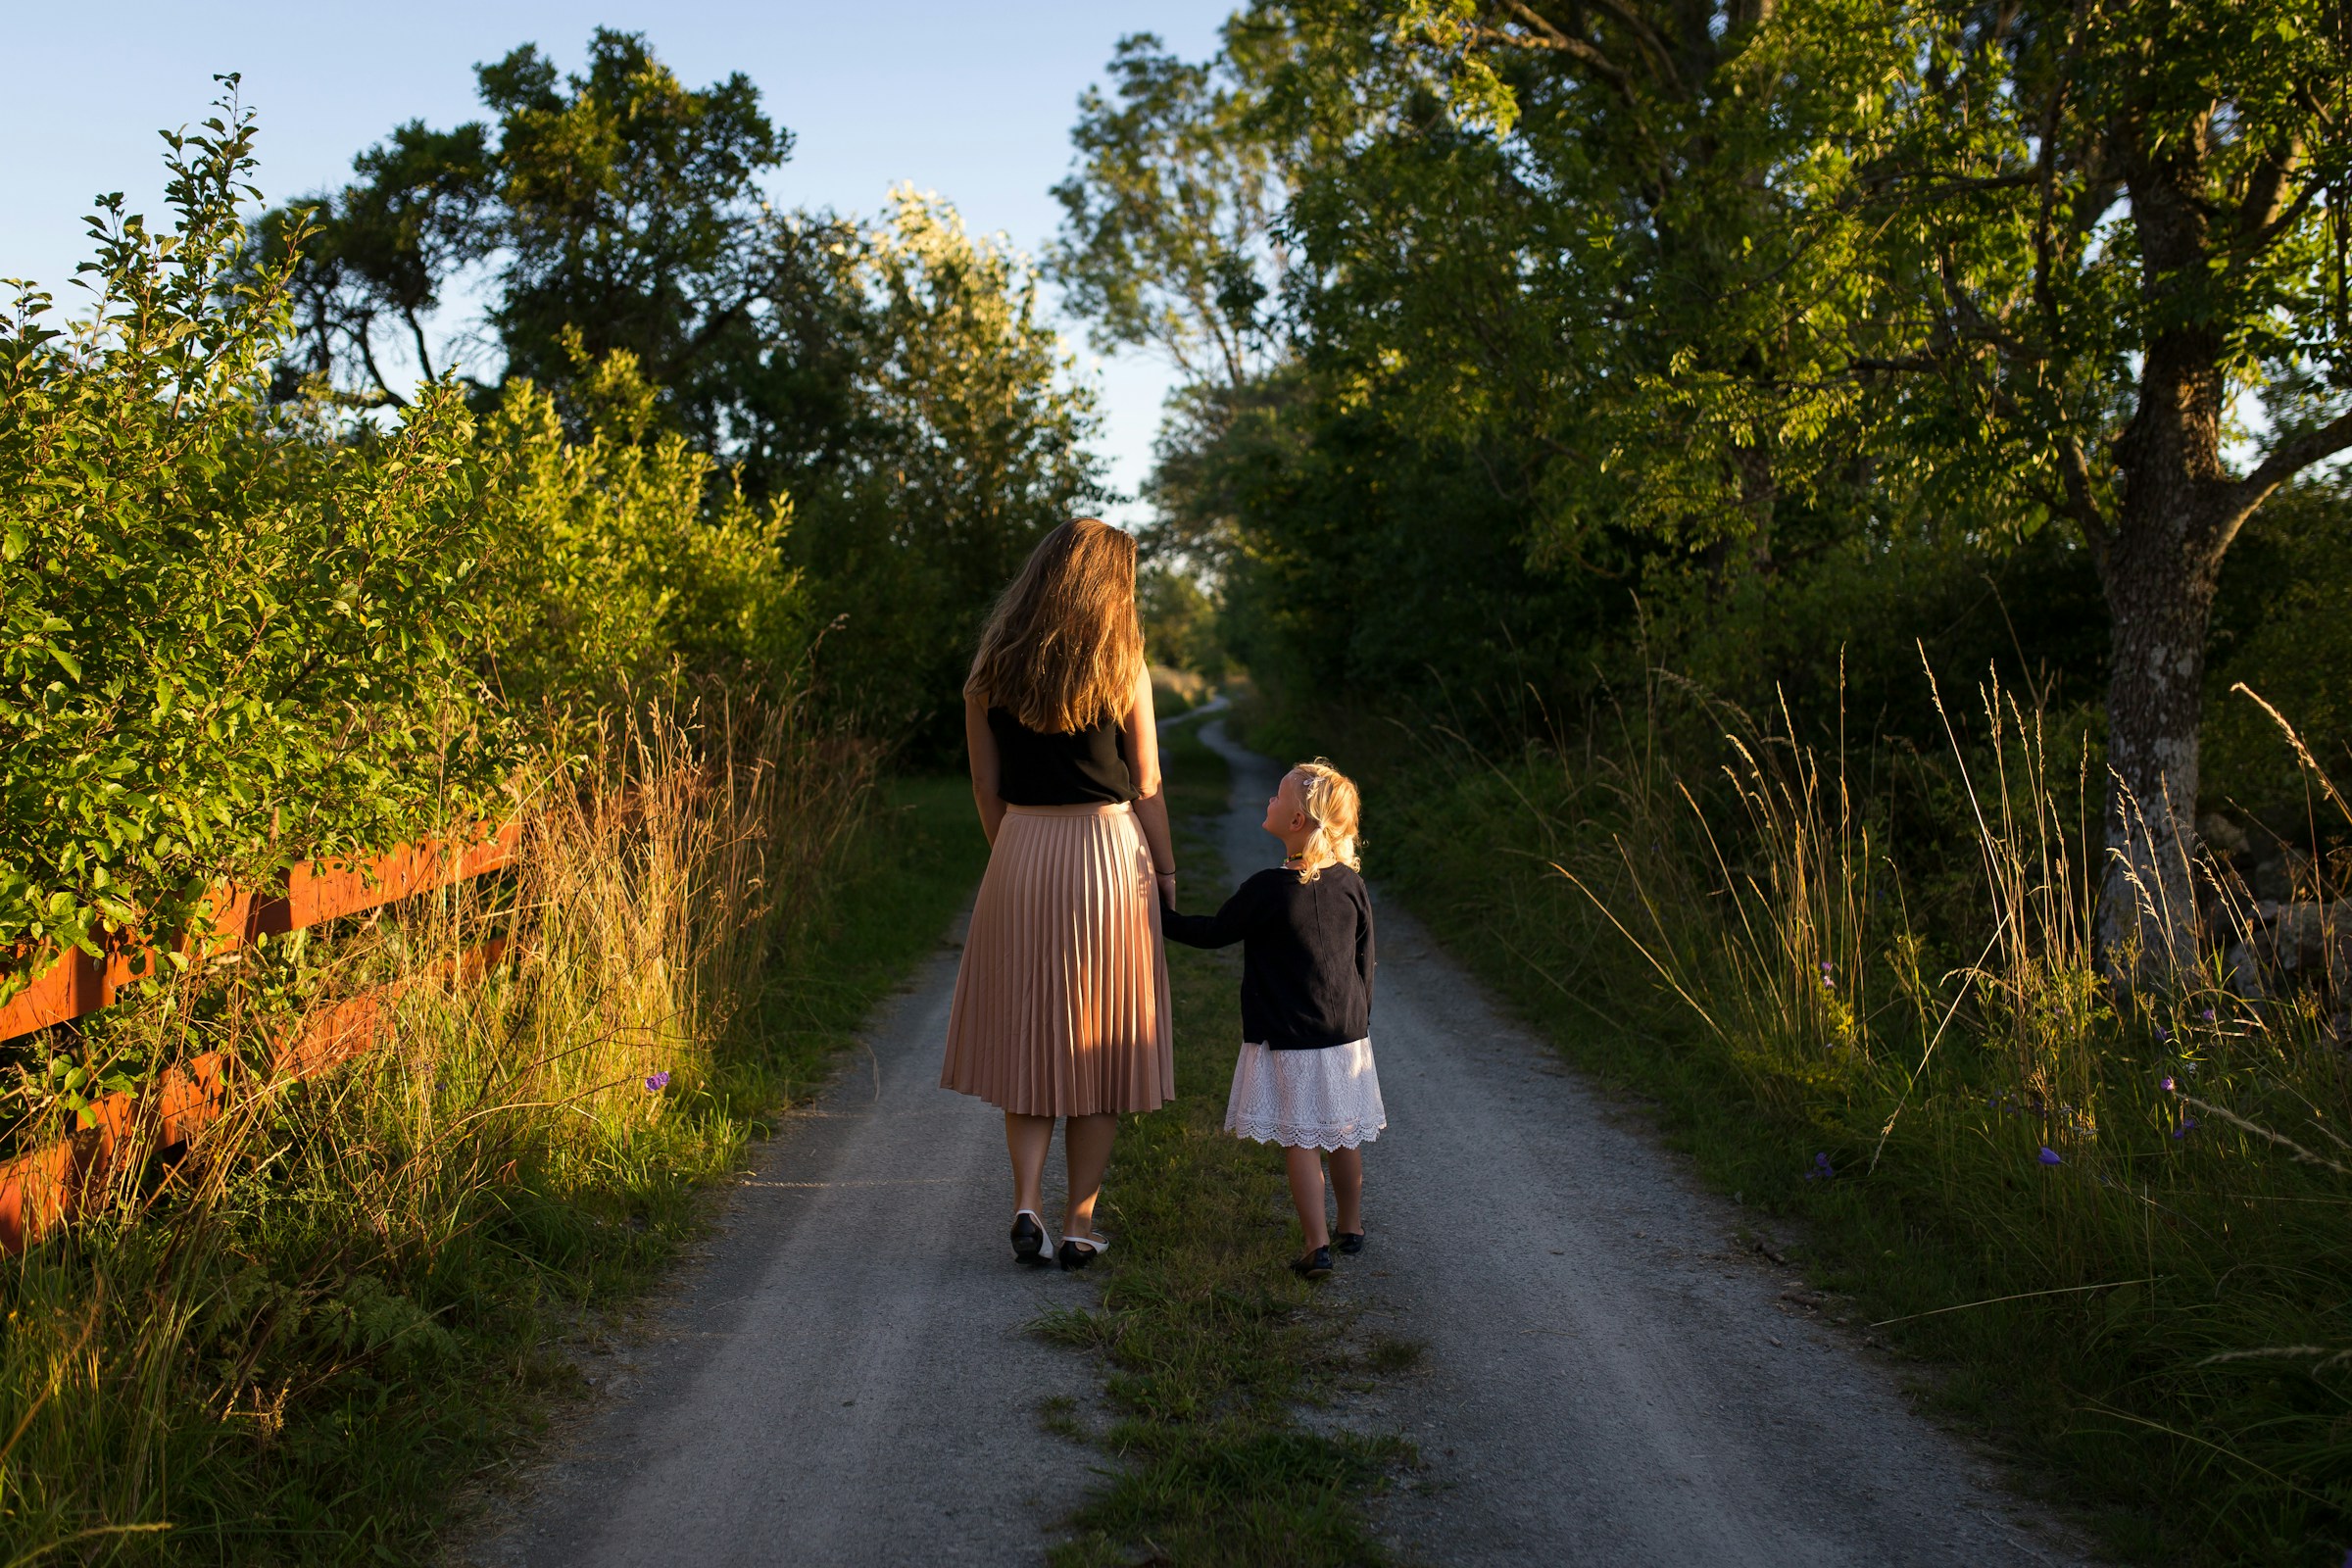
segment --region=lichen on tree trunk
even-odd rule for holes
[[[2108,855],[2101,894],[2099,939],[2109,972],[2145,979],[2182,969],[2196,961],[2199,938],[2193,870],[2206,638],[2214,586],[2214,555],[2195,548],[2195,519],[2184,507],[2174,517],[2133,518],[2109,541],[2102,573],[2112,619],[2105,835]]]

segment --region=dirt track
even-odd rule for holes
[[[1734,1243],[1740,1211],[1695,1188],[1668,1154],[1499,1013],[1401,910],[1385,904],[1373,1037],[1393,1127],[1367,1152],[1369,1250],[1332,1287],[1364,1309],[1366,1329],[1425,1343],[1423,1365],[1350,1407],[1310,1417],[1410,1436],[1427,1467],[1378,1509],[1380,1530],[1411,1560],[1434,1564],[1981,1565],[2082,1560],[2001,1493],[1984,1463],[1909,1412],[1890,1372],[1787,1298],[1802,1282]],[[473,1554],[482,1562],[555,1565],[1035,1563],[1099,1458],[1040,1430],[1035,1405],[1048,1393],[1094,1398],[1092,1366],[1020,1332],[1041,1309],[1092,1299],[1083,1277],[1018,1270],[1006,1256],[1004,1154],[996,1112],[935,1087],[956,954],[947,949],[877,1020],[838,1083],[765,1147],[704,1260],[688,1268],[651,1342],[609,1370],[610,1398],[547,1471],[512,1527]],[[1203,732],[1237,772],[1225,847],[1237,873],[1264,864],[1270,844],[1255,829],[1274,767],[1232,745],[1213,719]],[[1231,1042],[1179,1041],[1179,1049],[1231,1051]]]
[[[1368,1250],[1337,1281],[1375,1331],[1425,1343],[1424,1367],[1346,1417],[1365,1431],[1401,1431],[1419,1446],[1429,1471],[1382,1507],[1381,1530],[1409,1559],[1447,1565],[1972,1565],[2080,1561],[2050,1532],[2026,1529],[1984,1464],[1908,1411],[1891,1374],[1783,1296],[1804,1283],[1735,1242],[1740,1211],[1696,1187],[1677,1161],[1515,1024],[1376,886],[1380,939],[1372,1038],[1392,1128],[1366,1151]],[[1213,721],[1202,735],[1234,767],[1236,808],[1227,820],[1226,858],[1242,870],[1266,864],[1271,841],[1256,828],[1278,768],[1233,744]]]

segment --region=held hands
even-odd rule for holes
[[[1158,899],[1162,906],[1171,907],[1175,905],[1176,887],[1176,876],[1173,871],[1156,873],[1155,880]]]

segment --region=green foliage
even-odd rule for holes
[[[6,520],[0,691],[0,949],[84,947],[136,917],[167,929],[187,921],[212,878],[262,876],[295,858],[387,843],[414,821],[466,809],[495,778],[504,752],[476,721],[479,695],[462,654],[475,634],[483,527],[467,472],[471,422],[455,390],[436,385],[389,430],[331,431],[314,410],[271,406],[266,372],[287,310],[282,269],[232,283],[245,239],[234,207],[251,194],[253,121],[229,97],[200,134],[169,137],[174,230],[158,234],[109,197],[92,224],[98,291],[92,313],[64,333],[42,324],[50,299],[22,285],[15,317],[0,329],[0,514]]]
[[[657,419],[658,395],[625,352],[591,363],[575,338],[574,439],[552,397],[520,381],[479,421],[455,386],[435,382],[387,425],[340,418],[327,404],[272,399],[270,367],[284,346],[302,230],[285,237],[276,262],[254,263],[235,207],[251,195],[253,122],[229,100],[201,136],[170,138],[175,230],[159,235],[111,200],[95,222],[97,306],[63,332],[43,324],[50,300],[24,285],[0,340],[0,511],[6,521],[0,686],[0,954],[17,948],[6,984],[20,984],[64,946],[95,951],[109,933],[135,924],[153,935],[202,925],[201,899],[217,880],[266,886],[292,861],[378,848],[422,830],[503,809],[497,787],[533,724],[579,721],[634,679],[673,668],[776,682],[806,647],[808,618],[798,581],[780,560],[788,503],[756,508],[734,487],[712,498],[713,461]]]
[[[1093,86],[1081,97],[1079,121],[1072,133],[1081,168],[1053,190],[1065,212],[1065,237],[1051,253],[1050,271],[1066,288],[1069,308],[1093,319],[1099,348],[1150,345],[1170,357],[1189,381],[1239,385],[1264,367],[1268,340],[1261,306],[1282,284],[1283,249],[1272,233],[1282,192],[1280,172],[1250,120],[1251,95],[1226,76],[1229,60],[1194,66],[1167,54],[1156,36],[1145,33],[1120,38],[1108,68],[1115,79],[1116,103]],[[1236,33],[1231,44],[1246,54],[1249,34]]]
[[[2251,518],[2224,569],[2215,613],[2215,651],[2208,681],[2207,798],[2230,803],[2294,838],[2312,821],[2309,784],[2268,713],[2230,689],[2240,682],[2290,717],[2321,763],[2341,777],[2352,769],[2352,497],[2341,475],[2295,485]]]
[[[1098,426],[1092,388],[1075,383],[1054,330],[1041,316],[1037,271],[1001,237],[971,236],[951,204],[906,187],[894,192],[889,216],[865,237],[860,271],[871,289],[872,313],[858,392],[866,433],[836,484],[802,496],[789,555],[808,574],[818,612],[844,618],[826,638],[818,673],[863,722],[893,734],[915,731],[926,756],[941,756],[960,742],[960,689],[982,617],[1041,535],[1102,496],[1101,461],[1083,446]]]
[[[1229,662],[1217,631],[1215,603],[1197,578],[1182,569],[1163,564],[1149,564],[1139,573],[1138,606],[1148,657],[1154,662],[1214,679],[1223,677]]]
[[[1231,27],[1215,62],[1188,67],[1136,40],[1110,66],[1117,91],[1082,111],[1063,253],[1149,270],[1077,297],[1110,339],[1143,339],[1142,300],[1192,300],[1217,215],[1282,190],[1281,360],[1240,384],[1200,370],[1172,406],[1153,490],[1170,541],[1222,570],[1232,643],[1271,685],[1379,700],[1529,683],[1555,709],[1640,645],[1633,593],[1669,612],[1653,642],[1720,645],[1761,617],[1807,641],[1816,674],[1849,639],[1877,691],[1917,662],[1864,586],[1888,565],[1891,595],[1965,615],[1978,578],[2028,584],[2055,562],[2066,593],[2000,593],[2022,683],[2082,699],[2115,681],[2111,758],[2141,797],[2193,798],[2206,603],[2235,532],[2278,484],[2352,441],[2339,369],[2347,326],[2343,30],[2295,1],[2095,7],[1854,0],[1804,6],[1261,0]],[[2262,432],[2233,425],[2230,399],[2252,391],[2272,413]],[[2082,618],[2106,614],[2119,656],[2097,651]],[[2256,464],[2232,474],[2225,440],[2243,439]],[[1834,588],[1852,625],[1813,619]]]
[[[759,510],[734,486],[713,505],[707,493],[715,462],[658,420],[658,391],[642,378],[633,355],[618,351],[584,369],[567,394],[580,410],[584,438],[567,442],[555,397],[520,379],[510,384],[496,413],[484,421],[479,460],[489,540],[484,590],[515,613],[488,618],[484,657],[505,700],[528,711],[559,701],[591,708],[678,659],[698,669],[774,678],[807,643],[800,580],[780,561],[790,514],[784,499]]]

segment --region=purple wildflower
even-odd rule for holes
[[[666,1069],[648,1076],[644,1081],[647,1093],[660,1093],[668,1087],[671,1075]]]
[[[1804,1178],[1809,1181],[1820,1179],[1834,1179],[1837,1173],[1828,1154],[1824,1152],[1816,1154],[1813,1164],[1813,1168],[1805,1173]]]
[[[2176,1078],[2168,1075],[2160,1081],[2160,1088],[2167,1093],[2177,1092],[2178,1086]]]
[[[2174,1140],[2181,1140],[2187,1132],[2195,1129],[2200,1125],[2196,1117],[2186,1116],[2171,1135]]]
[[[2039,1149],[2037,1157],[2040,1163],[2046,1166],[2054,1166],[2062,1163],[2062,1156],[2052,1149],[2045,1146]]]
[[[2202,1009],[2200,1016],[2205,1022],[2213,1022],[2216,1018],[2216,1013],[2213,1007],[2209,1006]]]
[[[2168,1042],[2172,1037],[2172,1031],[2164,1025],[2156,1025],[2154,1029],[2154,1036],[2160,1042]]]

